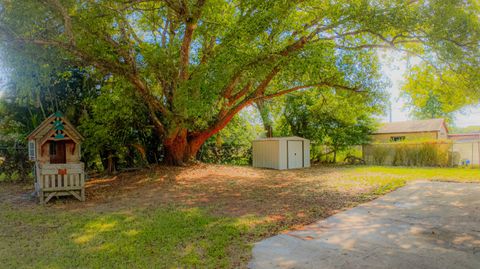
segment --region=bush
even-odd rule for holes
[[[225,164],[240,165],[247,165],[251,164],[252,156],[252,151],[250,146],[241,146],[227,144],[219,146],[213,145],[207,145],[202,147],[199,153],[199,158],[202,162],[211,163]]]
[[[372,150],[373,164],[378,165],[384,165],[388,156],[390,152],[390,148],[388,146],[380,145],[374,145]]]
[[[1,147],[0,154],[0,181],[25,181],[32,180],[33,176],[32,171],[33,167],[32,163],[28,159],[28,152],[26,148],[21,146],[15,145],[5,145]]]
[[[373,164],[378,165],[388,165],[390,164],[396,166],[415,166],[444,167],[449,166],[452,162],[452,157],[449,151],[451,145],[450,143],[436,142],[438,141],[433,142],[425,141],[427,142],[409,143],[376,144],[369,146],[372,147],[371,153],[373,160]],[[391,156],[391,163],[387,163],[387,159]]]
[[[207,140],[201,148],[197,156],[200,161],[208,163],[230,164],[237,165],[249,165],[252,161],[252,141],[257,136],[256,132],[252,127],[245,114],[241,114],[234,117],[232,121],[221,131]]]

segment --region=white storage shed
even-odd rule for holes
[[[252,142],[253,150],[252,154],[253,156],[253,166],[256,167],[277,169],[281,170],[288,169],[295,169],[307,167],[310,167],[310,140],[303,138],[294,136],[292,137],[278,137],[258,139]]]

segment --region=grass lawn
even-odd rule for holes
[[[367,201],[400,187],[412,180],[437,180],[471,182],[480,182],[480,170],[473,169],[435,168],[349,167],[314,167],[310,169],[291,171],[279,171],[216,165],[199,165],[187,168],[162,167],[135,173],[125,173],[114,177],[92,179],[87,186],[87,202],[81,203],[71,199],[58,200],[44,207],[36,205],[26,194],[31,190],[29,185],[0,184],[0,267],[5,268],[174,268],[178,267],[217,268],[247,267],[252,243],[274,234],[312,222]]]

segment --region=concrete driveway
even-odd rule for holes
[[[249,265],[253,268],[364,268],[403,268],[407,269],[422,268],[465,268],[480,269],[480,184],[429,182],[415,182],[373,201],[335,215],[299,230],[272,237],[257,243],[253,250],[253,258]]]

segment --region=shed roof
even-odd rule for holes
[[[305,141],[309,140],[301,137],[295,136],[290,136],[288,137],[276,137],[262,138],[258,138],[255,140],[253,141],[270,141],[275,140],[273,141],[284,140],[305,140]]]
[[[448,130],[444,119],[429,119],[427,120],[417,120],[403,121],[387,123],[382,124],[378,130],[373,133],[375,134],[398,133],[408,133],[429,132],[440,131],[444,127]]]

